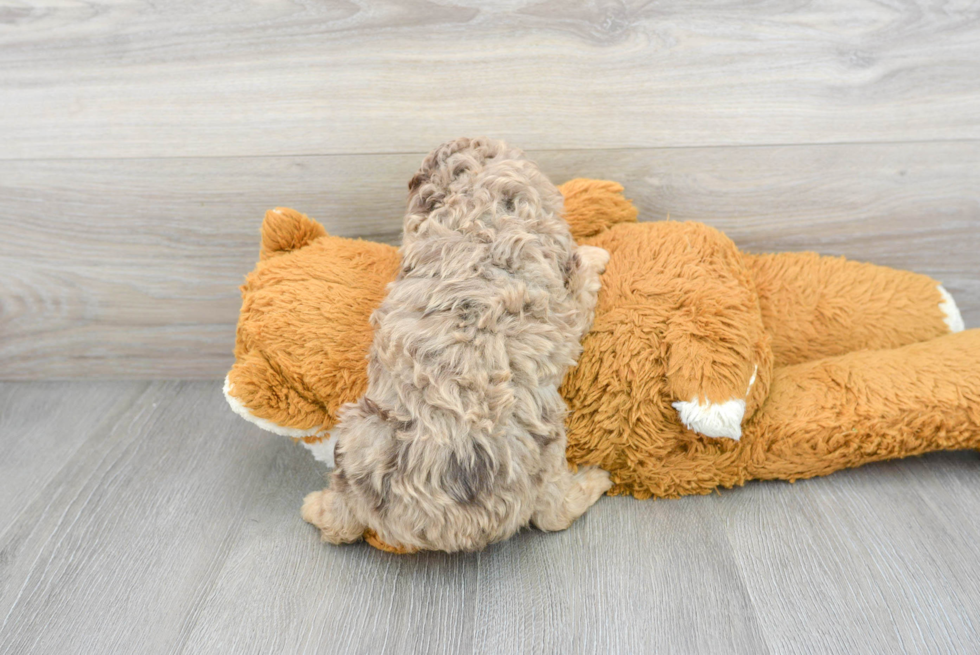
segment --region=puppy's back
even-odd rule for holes
[[[400,274],[372,320],[376,333],[369,366],[370,388],[355,410],[359,424],[341,440],[340,452],[348,482],[359,489],[382,521],[375,529],[383,539],[426,548],[473,549],[510,535],[527,522],[533,509],[542,449],[563,438],[564,404],[556,390],[567,367],[574,363],[580,348],[574,328],[575,315],[565,284],[575,245],[561,217],[561,194],[522,153],[499,142],[479,139],[454,141],[431,153],[411,183]]]

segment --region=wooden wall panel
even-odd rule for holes
[[[331,233],[397,242],[407,181],[423,154],[359,156],[60,160],[0,161],[0,379],[191,377],[219,377],[229,368],[239,301],[237,287],[257,258],[259,228],[265,208],[290,205],[322,221]],[[923,272],[942,280],[959,302],[969,327],[980,324],[980,142],[799,146],[789,147],[534,151],[530,153],[557,183],[579,175],[620,180],[647,220],[703,220],[727,232],[744,250],[815,250]]]
[[[295,0],[161,3],[144,0],[107,0],[96,4],[41,1],[0,4],[0,159],[227,156],[419,152],[456,135],[492,134],[531,149],[576,149],[980,139],[980,7],[976,3],[850,0],[738,2],[544,0],[497,3],[416,0],[299,2]]]

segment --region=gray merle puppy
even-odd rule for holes
[[[594,247],[576,245],[562,216],[562,197],[554,185],[519,151],[497,140],[461,138],[441,146],[427,157],[409,185],[409,205],[404,224],[401,272],[371,320],[376,333],[369,357],[369,387],[365,397],[342,408],[337,428],[336,466],[329,488],[306,496],[302,517],[320,529],[324,540],[337,544],[359,540],[369,528],[384,542],[412,550],[473,551],[509,537],[530,522],[542,530],[564,530],[611,486],[607,472],[594,467],[570,472],[565,459],[564,403],[557,388],[581,352],[580,339],[589,330],[608,252]]]

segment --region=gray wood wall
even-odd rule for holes
[[[259,225],[266,207],[289,205],[321,220],[332,233],[396,241],[407,182],[425,151],[450,137],[481,134],[504,138],[529,150],[557,183],[579,175],[621,180],[647,220],[699,219],[720,227],[748,251],[815,250],[928,273],[943,281],[958,300],[968,326],[980,326],[980,6],[977,2],[772,2],[753,3],[508,1],[492,4],[473,0],[292,2],[166,3],[109,0],[91,3],[0,2],[0,378],[219,378],[231,363],[239,284],[256,260]]]

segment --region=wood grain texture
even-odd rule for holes
[[[955,524],[958,508],[972,506],[980,497],[976,490],[978,459],[973,452],[965,457],[943,453],[914,460],[885,463],[788,490],[786,485],[752,485],[730,498],[723,515],[719,512],[773,652],[893,652],[950,653],[952,643],[977,643],[980,638],[978,614],[970,609],[980,595],[977,541]]]
[[[757,483],[711,496],[659,502],[605,497],[565,533],[528,531],[476,555],[393,556],[360,544],[338,548],[320,544],[314,529],[301,521],[298,510],[304,494],[323,485],[323,476],[308,453],[286,439],[269,436],[230,413],[216,383],[61,383],[0,384],[0,448],[18,450],[37,436],[17,427],[35,423],[38,399],[46,396],[52,416],[76,415],[80,426],[95,426],[54,478],[43,451],[17,465],[30,492],[0,538],[0,653],[174,652],[294,653],[682,653],[971,652],[980,637],[980,535],[976,453],[947,453],[876,465],[797,483]],[[44,432],[69,440],[73,426],[54,420]]]
[[[531,149],[600,148],[947,140],[980,137],[980,6],[972,2],[838,0],[703,3],[527,0],[505,2],[386,0],[272,3],[238,0],[220,5],[120,0],[83,4],[36,1],[0,5],[0,159],[278,155],[419,152],[460,134],[492,134]]]
[[[251,495],[262,490],[260,479],[268,474],[267,441],[243,439],[220,406],[220,389],[177,383],[156,383],[116,420],[88,439],[59,477],[47,484],[4,534],[0,598],[0,652],[157,652],[176,637],[190,606],[223,564],[228,550],[247,519]],[[18,439],[18,434],[6,433],[3,441]],[[115,391],[123,394],[128,386],[116,384]],[[51,393],[50,401],[57,405],[60,396]]]
[[[27,385],[0,383],[0,498],[0,536],[4,533],[14,520],[35,498],[48,483],[70,466],[84,442],[119,419],[119,415],[131,406],[145,389],[148,383],[133,383],[124,387],[106,382],[95,382],[68,386],[55,383],[38,383]]]
[[[397,242],[407,185],[423,154],[406,155],[0,162],[0,362],[0,379],[87,378],[209,378],[223,376],[229,367],[240,298],[236,289],[257,259],[259,225],[266,208],[289,205],[322,221],[331,233]],[[702,220],[723,230],[748,251],[814,250],[922,272],[940,279],[957,299],[969,327],[980,323],[980,141],[955,144],[912,144],[532,152],[547,173],[558,183],[579,175],[620,180],[646,220]]]

